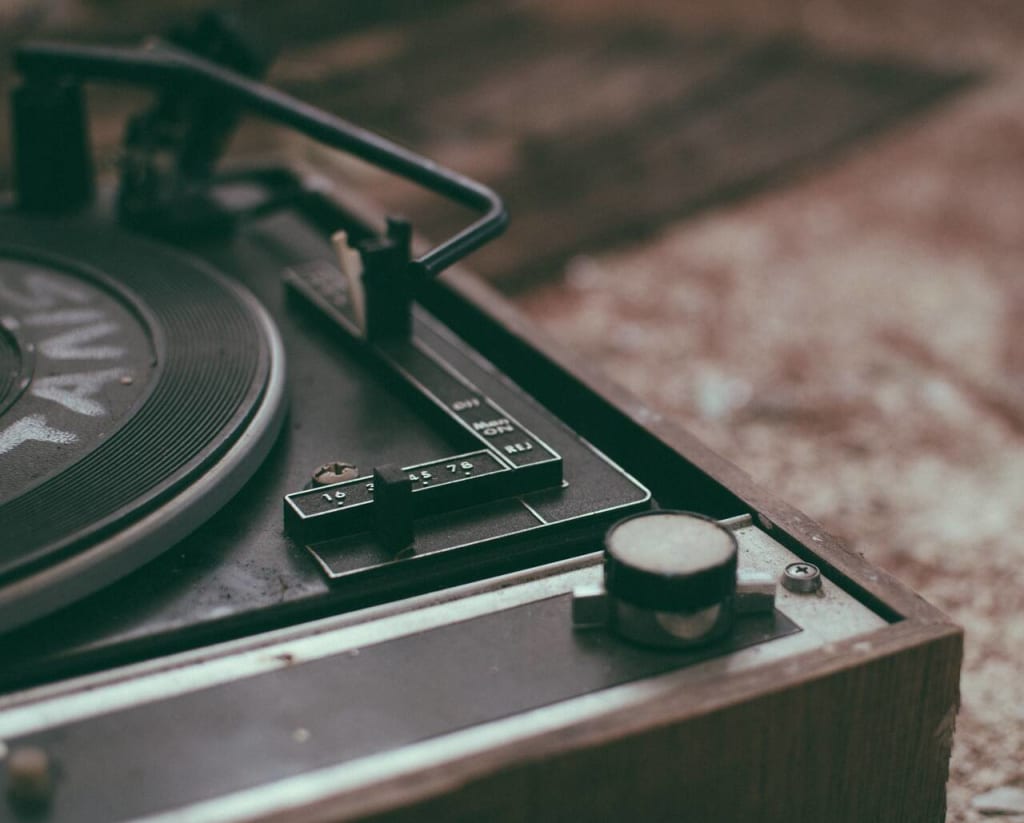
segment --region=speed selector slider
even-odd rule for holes
[[[729,632],[736,614],[738,545],[734,532],[712,519],[698,514],[676,511],[657,511],[634,515],[613,525],[604,536],[604,585],[575,590],[572,615],[577,628],[606,626],[627,640],[646,645],[681,648],[709,642]],[[773,609],[773,596],[758,598],[758,610]]]

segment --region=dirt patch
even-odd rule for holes
[[[976,793],[1024,779],[1024,555],[1024,420],[1020,297],[1024,274],[1024,166],[1021,156],[1024,134],[1024,79],[1015,74],[866,147],[857,156],[829,172],[670,229],[648,245],[574,261],[563,280],[520,298],[520,304],[562,343],[586,357],[824,525],[873,562],[890,570],[966,627],[967,646],[949,795],[951,821],[980,821],[969,802]]]

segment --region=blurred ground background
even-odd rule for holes
[[[968,631],[962,697],[949,790],[949,821],[981,821],[971,799],[996,787],[1024,785],[1024,337],[1024,8],[1013,2],[959,3],[949,0],[721,0],[423,3],[393,0],[372,4],[251,0],[241,7],[282,49],[271,78],[301,96],[375,128],[496,186],[513,206],[513,230],[471,263],[505,291],[551,336],[636,392],[657,412],[688,427],[718,451],[949,613]],[[0,45],[5,48],[28,32],[121,40],[158,30],[206,4],[71,0],[5,3],[0,3]],[[343,163],[333,166],[412,214],[428,233],[446,225],[426,202],[364,170]],[[96,93],[91,104],[102,115],[94,135],[103,167],[114,163],[125,96]],[[264,146],[259,134],[241,138],[243,145]]]

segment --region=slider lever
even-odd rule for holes
[[[385,548],[397,554],[411,547],[414,540],[414,528],[412,490],[412,484],[407,472],[391,463],[380,467],[375,467],[373,473],[373,529],[378,542]]]

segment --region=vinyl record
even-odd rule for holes
[[[96,222],[4,216],[0,218],[0,630],[9,629],[101,587],[173,545],[225,503],[258,467],[277,434],[283,414],[284,355],[274,323],[252,295],[199,259]]]

